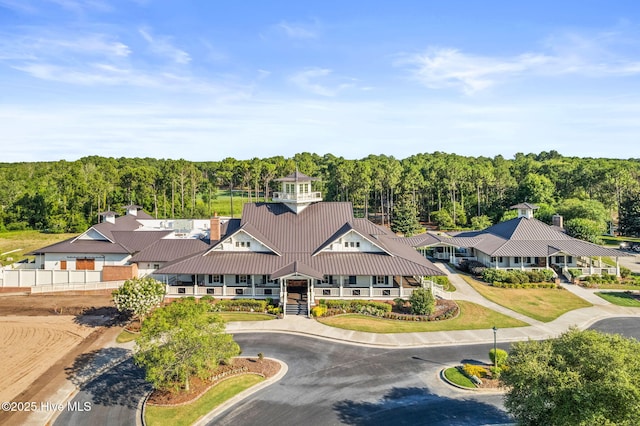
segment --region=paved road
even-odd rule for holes
[[[132,357],[128,359],[103,373],[83,386],[71,402],[77,406],[84,406],[85,401],[91,403],[91,411],[63,411],[55,421],[54,425],[81,425],[94,426],[98,425],[111,426],[136,425],[136,411],[138,404],[151,388],[144,380],[144,372],[133,364]]]
[[[334,425],[338,424],[359,425],[479,425],[508,423],[509,419],[503,408],[501,394],[477,394],[449,387],[436,378],[442,367],[472,360],[488,362],[488,351],[493,345],[474,345],[403,349],[386,349],[362,347],[294,335],[270,333],[248,333],[235,336],[244,354],[250,356],[262,351],[265,355],[285,361],[289,367],[287,375],[279,382],[257,393],[218,416],[211,424],[240,426],[251,425]],[[56,420],[55,425],[135,425],[135,411],[138,403],[149,388],[142,378],[142,372],[128,360],[89,382],[76,396],[72,402],[79,403],[92,402],[91,412],[63,412]],[[640,318],[614,318],[597,322],[592,328],[607,332],[615,332],[640,339]]]
[[[389,349],[365,348],[292,335],[272,334],[243,334],[236,337],[246,356],[260,352],[285,361],[289,367],[288,373],[281,381],[258,393],[214,419],[210,425],[332,425],[336,424],[369,425],[402,424],[411,425],[470,425],[509,423],[509,418],[502,409],[502,395],[483,395],[457,390],[441,383],[436,376],[444,366],[456,364],[466,360],[488,361],[488,351],[491,345],[482,345],[411,349]]]

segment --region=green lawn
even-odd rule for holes
[[[607,245],[614,246],[618,247],[621,242],[629,241],[636,242],[640,242],[640,238],[628,237],[620,236],[616,237],[612,236],[602,236],[601,238],[604,244]]]
[[[150,426],[159,425],[187,426],[192,424],[199,418],[205,415],[229,399],[247,389],[263,381],[264,378],[255,374],[246,374],[240,376],[232,377],[221,382],[213,387],[200,398],[191,404],[175,407],[168,407],[146,406],[145,411],[145,418],[146,424]]]
[[[459,369],[455,367],[449,367],[444,372],[445,377],[451,382],[463,387],[470,388],[477,388],[470,379],[459,371]]]
[[[553,320],[565,313],[580,308],[592,306],[593,305],[566,290],[554,289],[508,289],[492,287],[469,276],[460,274],[460,276],[485,298],[493,302],[534,319],[544,322],[548,322]]]
[[[596,292],[597,295],[611,303],[616,305],[628,307],[640,307],[640,300],[632,295],[628,293],[620,292]]]
[[[489,329],[494,326],[501,328],[508,328],[525,326],[529,324],[467,301],[456,301],[460,307],[460,315],[455,318],[441,321],[419,322],[383,319],[359,314],[348,314],[316,319],[326,325],[344,329],[376,333],[394,333],[440,331],[483,329]]]
[[[59,234],[43,233],[39,231],[28,230],[22,231],[12,231],[0,232],[0,263],[4,266],[28,258],[33,258],[33,256],[26,256],[27,253],[33,250],[59,242],[75,236],[78,234]],[[7,259],[12,258],[12,260]]]
[[[257,321],[274,320],[275,316],[261,313],[243,312],[215,312],[226,321],[230,322],[237,321]]]
[[[116,342],[119,343],[126,343],[134,340],[140,335],[133,333],[132,333],[126,330],[122,330],[120,334],[116,337]]]

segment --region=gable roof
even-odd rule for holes
[[[130,262],[166,262],[185,257],[197,253],[201,253],[209,247],[206,243],[200,240],[191,238],[187,239],[180,238],[178,239],[173,238],[171,239],[162,239],[158,240],[142,250],[131,258]]]
[[[556,227],[550,226],[534,218],[519,217],[492,226],[482,231],[475,231],[452,233],[462,247],[472,247],[491,256],[497,256],[520,257],[525,256],[544,257],[560,253],[577,256],[608,256],[613,257],[628,256],[628,254],[620,250],[607,248],[569,236]]]
[[[168,264],[156,273],[215,274],[262,274],[283,276],[296,271],[314,277],[325,275],[442,275],[442,272],[412,248],[397,241],[395,234],[365,219],[354,219],[351,202],[319,202],[311,205],[297,215],[281,203],[249,203],[244,206],[240,229],[247,229],[250,235],[261,234],[260,241],[274,248],[274,254],[243,251],[242,252],[210,250],[204,255],[197,255]],[[331,252],[318,250],[337,237],[351,231],[356,232],[386,252]]]

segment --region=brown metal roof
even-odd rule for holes
[[[249,233],[258,233],[273,245],[278,253],[235,252],[215,250],[202,255],[196,255],[170,264],[160,269],[157,273],[214,274],[282,274],[297,266],[300,272],[306,268],[309,276],[336,275],[442,275],[441,271],[412,248],[396,240],[395,234],[364,219],[354,219],[351,203],[339,202],[321,202],[309,206],[297,215],[281,203],[249,203],[244,206],[241,227]],[[318,248],[325,246],[327,242],[352,229],[389,253],[343,252],[318,252]]]
[[[195,253],[201,253],[209,247],[205,242],[197,239],[160,239],[148,246],[132,257],[131,262],[166,262],[185,257]],[[135,234],[141,234],[139,232]]]
[[[295,172],[290,174],[285,177],[276,179],[274,180],[281,182],[287,182],[308,181],[318,181],[319,179],[320,178],[311,177],[304,174],[296,170]]]

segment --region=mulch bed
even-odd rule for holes
[[[194,402],[214,385],[225,379],[235,375],[230,375],[223,378],[215,380],[201,379],[196,377],[190,378],[190,392],[173,392],[157,390],[153,391],[147,401],[147,404],[165,406],[180,405]],[[280,371],[281,367],[280,363],[276,361],[268,359],[248,358],[233,358],[231,365],[222,365],[212,372],[210,376],[220,375],[225,372],[242,369],[244,374],[252,373],[261,375],[266,378],[272,377]]]

